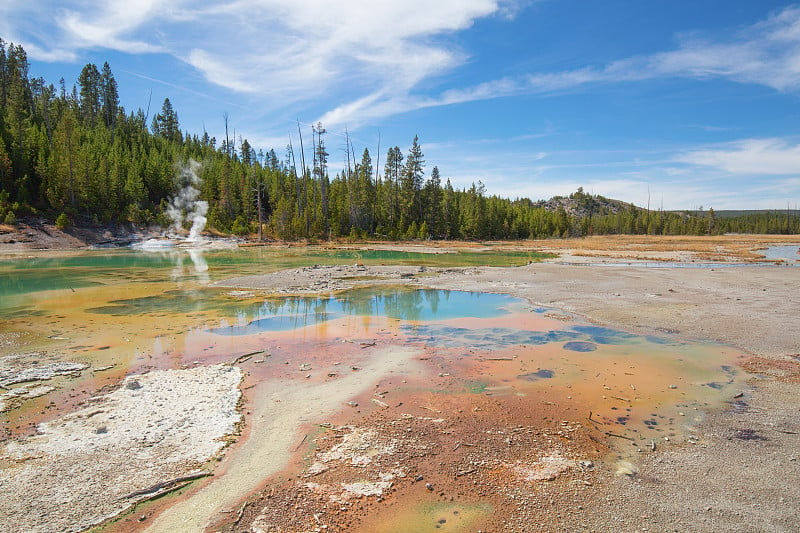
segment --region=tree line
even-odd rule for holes
[[[30,65],[24,47],[0,40],[0,222],[13,223],[21,217],[42,216],[63,225],[89,223],[169,226],[168,203],[179,187],[176,178],[179,168],[194,160],[200,163],[200,197],[209,203],[208,226],[216,231],[274,239],[313,239],[350,238],[517,239],[580,236],[595,234],[718,234],[727,232],[800,233],[800,217],[795,213],[779,211],[725,218],[715,216],[713,210],[677,213],[644,209],[588,194],[580,189],[554,207],[552,203],[487,195],[483,183],[455,189],[435,165],[426,175],[426,162],[418,136],[404,153],[398,146],[389,147],[382,161],[365,148],[357,155],[352,139],[346,134],[342,170],[330,176],[326,130],[319,122],[305,132],[298,122],[297,138],[289,138],[281,159],[274,150],[255,149],[245,138],[230,139],[225,116],[225,139],[181,131],[178,114],[167,97],[152,119],[141,109],[129,112],[120,104],[118,86],[109,65],[86,64],[71,89],[62,78],[57,86],[30,75]]]

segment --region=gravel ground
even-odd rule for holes
[[[494,517],[476,521],[489,531],[796,531],[800,520],[800,458],[800,390],[797,385],[800,368],[800,319],[796,310],[800,308],[800,267],[663,268],[571,265],[556,262],[508,268],[421,269],[408,267],[325,267],[285,271],[249,279],[230,280],[223,285],[243,289],[297,293],[336,290],[371,283],[403,283],[437,288],[506,293],[586,316],[590,321],[643,333],[668,333],[690,338],[711,339],[739,347],[753,357],[743,366],[752,373],[748,390],[725,411],[708,415],[693,443],[648,453],[629,475],[616,476],[607,469],[599,469],[589,491],[571,492],[569,482],[582,481],[580,469],[565,473],[567,485],[541,484],[536,493],[521,497],[527,507],[507,501],[512,489],[495,492],[506,496],[505,503],[498,501]],[[292,484],[266,487],[255,500],[253,517],[246,514],[233,530],[249,525],[251,531],[287,531],[299,530],[276,521],[269,509],[285,509],[284,504],[308,511],[315,517],[313,500],[326,492],[315,485]],[[339,511],[348,517],[325,522],[332,529],[369,531],[382,507],[364,503],[358,512]],[[589,457],[586,446],[569,456],[571,464]],[[407,470],[403,479],[393,481],[400,492],[414,473]],[[462,423],[452,435],[472,434]],[[541,460],[549,450],[534,446]],[[373,421],[366,427],[381,428],[386,422]],[[275,494],[290,500],[276,506]],[[496,487],[510,487],[507,479]],[[458,438],[451,435],[448,445]]]

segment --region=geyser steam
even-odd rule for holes
[[[192,242],[197,242],[201,240],[200,235],[207,222],[206,215],[208,211],[208,202],[199,199],[200,193],[197,187],[201,182],[198,172],[201,167],[200,163],[190,159],[188,164],[180,168],[177,178],[178,185],[181,187],[176,196],[171,199],[167,212],[172,222],[167,235],[172,238],[177,236],[182,232],[184,220],[191,222],[191,229],[187,241]]]

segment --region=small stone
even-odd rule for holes
[[[131,380],[125,385],[126,389],[131,390],[137,390],[142,388],[142,385],[136,380]]]
[[[430,483],[426,483],[426,489],[430,491],[433,491],[434,489],[433,485]]]
[[[669,386],[670,389],[677,389],[677,385],[671,384]]]

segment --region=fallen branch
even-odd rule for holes
[[[242,518],[246,507],[248,504],[248,502],[244,502],[240,508],[235,521],[233,523],[234,526],[238,525]]]
[[[239,356],[232,361],[229,365],[235,365],[246,361],[255,355],[261,354],[266,352],[266,350],[259,350],[253,352],[247,353]]]
[[[149,495],[145,500],[149,500],[171,491],[181,488],[190,482],[201,478],[213,475],[212,473],[204,471],[200,471],[156,484],[144,489],[131,493],[123,498],[128,499]]]
[[[308,435],[306,433],[303,437],[303,438],[299,444],[292,450],[296,452],[304,443],[307,439]]]
[[[596,425],[600,425],[605,424],[601,421],[597,421],[592,418],[593,414],[593,412],[589,410],[589,414],[587,418],[590,422]]]
[[[633,438],[609,432],[604,433],[608,436],[615,437],[631,441],[636,441]]]

